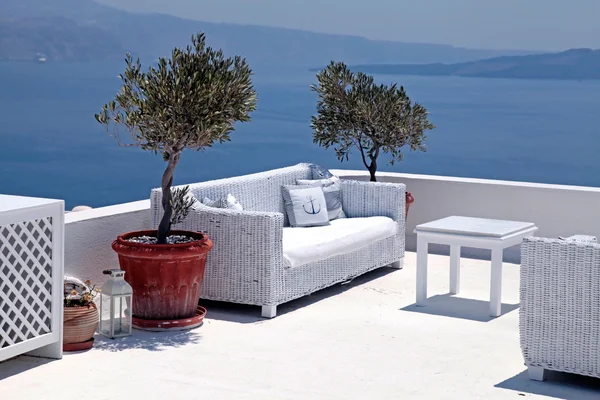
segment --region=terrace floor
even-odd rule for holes
[[[407,253],[404,270],[382,269],[356,279],[349,284],[337,286],[279,307],[279,316],[271,320],[261,320],[259,308],[213,303],[208,303],[209,315],[203,326],[193,331],[174,333],[157,333],[134,331],[134,336],[116,341],[98,338],[95,348],[87,352],[67,354],[58,362],[22,356],[0,364],[0,399],[12,400],[82,398],[105,399],[233,399],[237,400],[336,399],[487,399],[600,399],[600,380],[559,373],[551,374],[545,383],[528,380],[519,347],[518,322],[518,265],[504,263],[503,315],[495,320],[488,316],[490,262],[468,259],[461,260],[461,295],[448,297],[448,257],[430,255],[429,295],[433,297],[426,308],[415,308],[415,253]]]

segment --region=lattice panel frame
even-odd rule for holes
[[[7,347],[51,332],[53,259],[52,258],[52,217],[44,218],[0,226],[0,299],[0,348]]]
[[[31,355],[52,358],[62,358],[63,295],[64,255],[64,201],[56,200],[5,195],[0,195],[0,362],[25,353]]]

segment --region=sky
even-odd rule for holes
[[[198,20],[284,27],[328,33],[350,34],[375,39],[409,42],[439,43],[472,48],[540,50],[559,50],[582,47],[600,48],[600,0],[368,0],[124,0],[95,0],[101,3],[132,11],[145,12],[158,12]]]

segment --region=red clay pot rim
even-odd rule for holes
[[[180,235],[189,236],[193,238],[200,236],[200,238],[191,242],[175,244],[150,244],[130,242],[128,238],[140,236],[152,236],[156,237],[157,233],[157,230],[144,230],[138,231],[129,232],[119,235],[116,240],[117,243],[123,246],[138,248],[159,249],[171,249],[175,248],[179,249],[183,249],[192,247],[205,246],[212,248],[212,242],[208,237],[208,236],[200,232],[177,230],[171,230],[169,235]]]

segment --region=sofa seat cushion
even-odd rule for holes
[[[283,254],[285,266],[291,268],[327,259],[331,257],[352,252],[362,247],[366,247],[377,241],[393,236],[397,233],[397,223],[390,218],[377,216],[362,218],[346,218],[330,221],[330,225],[303,228],[297,227],[283,228]]]

